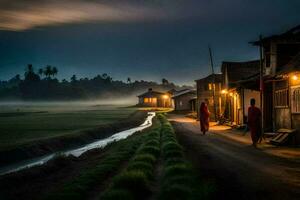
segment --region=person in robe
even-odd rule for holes
[[[250,101],[250,106],[248,109],[248,126],[250,130],[252,142],[253,142],[253,146],[256,147],[257,143],[260,138],[261,134],[261,110],[255,106],[255,100],[253,97]]]
[[[205,101],[201,103],[200,108],[200,127],[203,134],[204,136],[205,134],[209,129],[209,116],[210,114],[208,108],[208,101],[206,98]]]

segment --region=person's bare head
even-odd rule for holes
[[[208,99],[204,99],[204,101],[208,106],[209,102]]]
[[[256,103],[254,98],[253,97],[250,101],[250,105],[253,106],[255,106],[255,102]]]

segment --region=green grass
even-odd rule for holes
[[[64,186],[53,193],[48,195],[46,198],[48,200],[60,200],[58,199],[68,200],[85,199],[88,193],[88,191],[98,183],[98,184],[102,182],[112,174],[119,170],[122,163],[129,159],[134,153],[140,145],[143,140],[143,134],[138,134],[132,136],[125,140],[120,141],[110,146],[108,151],[104,154],[104,159],[100,161],[98,165],[92,168],[87,169],[81,172],[81,174],[70,181],[64,184]],[[115,193],[110,195],[110,197],[116,195],[120,193]]]
[[[137,109],[135,108],[119,108],[116,106],[101,106],[66,104],[38,104],[34,105],[0,105],[0,128],[1,132],[0,137],[0,151],[6,149],[44,139],[65,135],[76,134],[83,130],[97,127],[105,124],[117,122],[128,117],[132,113]]]
[[[155,125],[151,131],[146,135],[142,144],[135,154],[129,162],[126,169],[122,172],[115,176],[110,186],[106,191],[100,198],[106,200],[113,199],[112,196],[115,195],[119,195],[117,191],[126,191],[127,195],[134,199],[144,199],[150,195],[151,191],[150,187],[151,183],[154,179],[154,170],[155,164],[160,155],[160,124],[156,119]],[[117,199],[118,197],[114,197]]]
[[[161,133],[162,143],[163,167],[163,171],[161,187],[159,197],[159,199],[169,200],[192,199],[209,199],[212,192],[213,194],[214,189],[211,185],[206,183],[199,180],[199,175],[188,161],[185,159],[183,149],[177,141],[176,136],[172,127],[163,114],[159,114],[158,117],[162,124],[162,129]]]

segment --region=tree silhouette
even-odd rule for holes
[[[52,68],[52,72],[53,78],[56,74],[57,76],[58,71],[59,70],[55,67]]]
[[[135,95],[141,91],[149,88],[153,88],[160,90],[180,89],[183,87],[179,87],[165,79],[161,79],[162,83],[158,83],[153,81],[147,81],[143,80],[137,81],[132,81],[130,77],[126,77],[125,81],[113,80],[111,76],[105,73],[98,75],[93,78],[81,78],[79,81],[75,74],[70,79],[70,81],[64,80],[60,81],[56,79],[52,80],[50,79],[58,73],[58,68],[48,65],[40,69],[35,72],[34,68],[30,63],[25,70],[25,77],[23,81],[19,75],[7,81],[0,81],[0,99],[4,99],[10,97],[32,100],[65,100],[80,99],[103,98],[109,93],[117,98],[128,95]],[[40,78],[41,75],[47,77],[42,80]]]
[[[70,79],[72,83],[76,82],[77,80],[77,79],[76,75],[73,75]]]
[[[167,79],[163,78],[162,81],[163,86],[164,85],[168,85],[169,83],[169,81]]]
[[[52,67],[49,65],[47,65],[44,71],[44,73],[48,80],[49,78],[50,80],[50,76],[52,75]]]
[[[108,78],[108,74],[107,73],[103,73],[102,76],[103,79],[107,79]]]
[[[30,74],[33,74],[34,72],[33,65],[32,64],[28,64],[26,69],[25,72],[25,77]]]
[[[16,79],[14,80],[20,81],[21,79],[21,77],[18,73],[14,78]]]
[[[32,64],[28,64],[26,69],[25,72],[25,80],[31,81],[35,81],[40,80],[40,77],[38,75],[34,73],[34,69]]]

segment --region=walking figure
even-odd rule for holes
[[[255,100],[253,97],[250,101],[250,106],[248,109],[248,126],[250,130],[251,134],[252,142],[253,142],[253,146],[256,147],[258,141],[261,135],[261,110],[255,106]]]
[[[200,110],[200,124],[201,130],[203,134],[204,136],[205,134],[209,129],[209,116],[210,114],[208,108],[208,101],[206,98],[205,101],[201,103]]]

